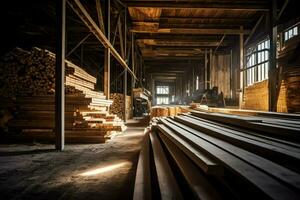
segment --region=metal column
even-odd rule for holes
[[[56,3],[57,30],[56,37],[57,37],[56,46],[56,55],[55,78],[55,148],[61,151],[64,149],[65,121],[65,91],[64,87],[65,71],[65,35],[66,29],[65,31],[66,23],[66,0],[57,0]]]

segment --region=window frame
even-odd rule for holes
[[[266,39],[260,41],[247,49],[245,70],[244,68],[244,70],[246,74],[245,76],[246,80],[246,84],[244,85],[249,86],[254,84],[254,83],[262,81],[268,79],[269,59],[270,41],[267,37]]]

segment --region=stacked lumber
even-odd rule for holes
[[[244,109],[258,110],[267,111],[269,110],[268,95],[268,80],[266,80],[259,82],[255,83],[252,85],[245,87],[244,92],[244,103],[242,107]]]
[[[156,118],[150,122],[151,127],[147,128],[139,158],[137,169],[134,192],[134,199],[298,199],[300,194],[300,172],[299,168],[300,154],[300,141],[295,132],[291,132],[291,126],[300,130],[300,121],[296,119],[292,120],[268,118],[247,117],[237,118],[237,116],[211,113],[191,112],[191,114],[185,114],[173,117],[161,118]],[[277,127],[272,127],[273,132],[269,131],[270,124],[277,122]],[[250,130],[248,124],[252,124]],[[279,126],[281,130],[277,130]]]
[[[158,117],[176,116],[177,115],[181,113],[185,113],[189,111],[189,109],[185,106],[155,106],[150,108],[150,114],[151,118]]]
[[[278,97],[277,106],[277,110],[275,111],[280,112],[288,112],[287,105],[287,88],[285,80],[282,80],[280,84],[280,89]]]
[[[300,68],[296,66],[290,66],[284,68],[283,79],[281,80],[279,94],[277,104],[277,112],[288,112],[292,113],[296,112],[300,112]],[[252,85],[245,88],[244,97],[244,103],[242,107],[244,109],[268,111],[268,80],[264,80],[264,81],[256,83]]]
[[[119,93],[114,93],[110,94],[110,98],[114,101],[113,102],[110,107],[110,112],[117,115],[120,118],[124,119],[124,95]],[[128,119],[132,118],[132,103],[131,98],[130,96],[126,96],[126,119]]]
[[[291,67],[286,67],[284,74],[284,79],[286,83],[286,100],[287,108],[288,112],[300,112],[300,70],[299,66],[289,66]]]
[[[22,139],[26,138],[52,142],[54,138],[53,128],[54,130],[54,120],[55,100],[54,96],[55,88],[54,70],[55,66],[55,55],[49,51],[34,48],[30,51],[26,51],[16,48],[2,59],[5,62],[0,62],[4,67],[4,73],[8,69],[8,73],[1,74],[0,79],[5,88],[0,91],[2,97],[11,98],[15,112],[15,117],[8,122],[8,127],[11,134],[9,136],[17,136]],[[109,107],[114,102],[111,100],[106,100],[106,96],[101,92],[95,90],[96,78],[91,75],[81,68],[69,61],[66,61],[66,66],[65,89],[66,93],[65,104],[65,116],[66,142],[103,142],[117,133],[124,131],[126,127],[123,122],[118,116],[109,113]],[[14,85],[10,86],[11,76],[15,80]],[[27,85],[32,83],[33,87]]]

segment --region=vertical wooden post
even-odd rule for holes
[[[204,89],[207,90],[208,88],[208,84],[207,86],[208,82],[208,70],[207,72],[208,68],[207,70],[208,66],[208,60],[207,55],[208,53],[206,48],[205,50],[205,67],[204,71],[205,69],[204,74]]]
[[[56,3],[57,28],[57,33],[56,38],[57,36],[56,47],[56,55],[55,78],[55,137],[55,148],[60,151],[64,150],[65,120],[65,91],[64,87],[65,71],[65,35],[66,29],[65,31],[66,23],[66,0],[57,0]]]
[[[269,62],[268,80],[269,98],[269,111],[274,111],[275,113],[277,108],[276,103],[277,105],[276,98],[276,86],[277,88],[276,81],[277,83],[276,77],[277,79],[276,70],[276,59],[277,45],[276,47],[277,39],[277,25],[276,27],[277,19],[277,2],[276,0],[272,0],[272,3],[269,18],[270,16],[270,21],[269,19],[270,25],[269,33],[270,43],[270,50],[269,57],[270,55]]]
[[[192,92],[191,90],[191,95],[195,90],[195,72],[194,63],[192,66],[192,77],[191,81],[192,81],[191,88]]]
[[[244,75],[243,71],[244,67],[244,36],[242,32],[243,32],[243,26],[240,27],[241,32],[239,36],[239,40],[240,54],[240,84],[239,101],[239,109],[241,109],[243,100],[244,86]]]
[[[209,68],[207,80],[208,81],[207,85],[208,83],[208,89],[212,88],[213,86],[211,82],[211,74],[213,63],[213,52],[211,48],[209,52],[210,54],[210,59],[209,64],[210,62]]]
[[[105,48],[104,65],[104,95],[106,95],[106,99],[110,99],[110,50],[109,48]],[[110,41],[110,0],[106,0],[105,3],[105,31],[107,39]]]
[[[131,46],[132,54],[131,52],[132,58],[132,71],[135,73],[136,70],[135,69],[136,65],[135,67],[136,61],[135,63],[136,55],[135,42],[134,38],[134,34],[132,31],[131,40],[132,44],[131,42],[132,48]],[[132,82],[132,88],[136,87],[135,86],[135,80],[133,77]]]
[[[124,55],[123,59],[127,62],[126,60],[126,56],[127,52],[126,53],[127,47],[127,8],[125,8],[124,17]],[[126,108],[127,100],[126,102],[127,98],[126,99],[127,95],[127,69],[125,69],[124,74],[124,92],[123,90],[124,94],[123,93],[124,97],[124,122],[126,122]]]
[[[233,79],[232,81],[233,77],[233,52],[231,48],[230,53],[230,81],[229,79],[230,83],[230,99],[234,98],[233,97]]]
[[[132,72],[135,73],[135,47],[134,34],[132,31],[131,36],[131,58]],[[131,76],[131,101],[134,102],[133,91],[134,86],[135,88],[135,80],[133,76]],[[151,76],[151,81],[152,79],[152,74]],[[153,96],[154,94],[153,92],[152,96],[155,97]],[[154,88],[151,89],[154,90]]]

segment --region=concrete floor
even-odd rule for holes
[[[65,151],[59,152],[53,150],[53,145],[36,144],[32,145],[0,145],[0,189],[1,199],[86,199],[132,199],[135,178],[135,174],[138,157],[143,134],[144,126],[131,121],[128,125],[128,129],[124,134],[116,136],[114,139],[104,144],[78,145],[66,145]]]

